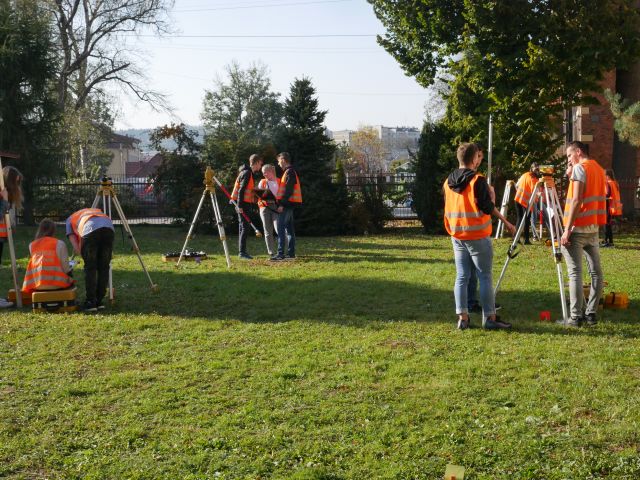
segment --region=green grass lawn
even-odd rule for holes
[[[294,478],[299,479],[442,479],[447,462],[465,466],[468,479],[640,479],[640,323],[637,312],[640,293],[639,234],[616,237],[617,249],[602,249],[608,291],[627,291],[632,301],[629,310],[605,310],[597,328],[573,330],[537,321],[540,310],[551,310],[555,319],[561,315],[555,270],[549,249],[538,244],[525,249],[511,264],[498,297],[503,317],[514,323],[513,332],[456,331],[452,287],[455,274],[449,237],[430,237],[409,228],[371,237],[299,238],[297,262],[269,264],[262,241],[252,238],[248,250],[258,258],[247,263],[232,256],[233,268],[227,270],[217,236],[199,235],[189,246],[207,251],[211,257],[200,265],[190,262],[179,268],[161,261],[161,253],[180,249],[185,232],[174,228],[133,227],[158,292],[152,293],[136,258],[118,232],[114,262],[115,305],[101,315],[46,315],[14,310],[0,312],[0,478],[218,479]],[[17,243],[23,272],[31,229],[19,228]],[[506,239],[495,244],[494,281],[500,271],[508,244]],[[0,287],[10,288],[6,247]],[[236,252],[236,237],[230,237],[231,251]]]

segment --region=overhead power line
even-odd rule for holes
[[[133,36],[143,38],[328,38],[351,37],[375,37],[380,34],[310,34],[288,35],[185,35],[181,34],[165,35],[158,37],[157,35],[144,34],[140,35],[125,35],[128,36]]]
[[[301,6],[317,4],[338,3],[349,1],[352,0],[317,0],[315,1],[297,2],[293,2],[273,4],[259,4],[239,6],[218,7],[208,8],[199,8],[178,10],[174,10],[174,12],[186,13],[191,12],[215,11],[228,10],[247,9],[260,8],[264,8],[296,6]]]

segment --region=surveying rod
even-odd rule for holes
[[[9,212],[1,212],[3,213],[7,230],[7,236],[9,244],[12,271],[14,287],[16,295],[16,308],[23,308],[21,291],[18,287],[17,272],[17,268],[15,250],[13,239],[13,231]],[[13,154],[8,154],[5,152],[0,152],[0,191],[5,189],[3,168],[2,163],[2,156],[5,156],[17,159],[20,156]]]
[[[221,182],[216,178],[218,177],[213,176],[213,179],[230,201],[234,206],[237,213],[242,215],[244,219],[248,222],[255,232],[256,237],[262,237],[262,233],[257,229],[248,216],[245,212],[240,209],[236,201],[232,199],[231,195],[229,193]]]

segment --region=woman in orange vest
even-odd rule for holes
[[[502,321],[495,313],[495,300],[492,282],[492,264],[493,252],[491,236],[492,230],[491,215],[501,218],[508,231],[515,234],[515,227],[495,208],[495,194],[483,175],[476,173],[482,158],[478,146],[473,143],[463,143],[458,147],[457,154],[459,168],[453,171],[445,181],[443,187],[445,198],[444,224],[447,231],[451,236],[456,267],[456,280],[454,284],[454,293],[459,330],[469,328],[470,321],[468,309],[468,285],[472,271],[475,267],[480,285],[480,299],[482,304],[483,316],[482,326],[486,329],[503,329],[512,327],[509,323]]]
[[[275,242],[275,233],[277,233],[277,220],[279,215],[276,209],[276,196],[278,192],[280,184],[280,180],[276,175],[275,165],[267,164],[262,167],[262,171],[264,178],[259,181],[258,186],[260,193],[258,200],[260,215],[263,224],[264,236],[268,253],[270,257],[276,255]]]
[[[65,243],[55,238],[56,225],[52,220],[45,218],[40,223],[34,241],[30,243],[29,248],[31,257],[30,258],[22,287],[22,292],[29,292],[47,290],[56,290],[70,288],[75,282],[69,275],[71,268],[69,264],[68,251]]]
[[[4,181],[7,197],[0,208],[0,262],[1,264],[4,243],[7,243],[8,231],[4,214],[8,211],[12,209],[16,210],[21,208],[23,195],[21,186],[23,175],[14,167],[8,166],[3,168]]]
[[[524,231],[524,245],[530,244],[531,214],[535,209],[529,212],[526,211],[540,177],[539,165],[535,162],[531,164],[530,171],[521,176],[516,185],[516,194],[514,199],[517,218],[517,225],[519,229],[522,220],[525,222]]]
[[[254,183],[253,174],[259,172],[263,164],[263,158],[257,154],[252,154],[249,159],[249,166],[245,165],[241,166],[235,182],[231,197],[237,203],[239,211],[238,215],[239,233],[239,258],[249,260],[254,258],[246,252],[246,243],[249,230],[249,224],[240,212],[249,213],[250,206],[256,203],[256,196],[254,188]]]
[[[607,184],[606,187],[606,206],[607,214],[605,228],[605,237],[604,242],[600,245],[603,247],[614,247],[612,228],[612,216],[622,216],[622,206],[619,185],[615,178],[615,175],[612,169],[608,169],[605,171]]]

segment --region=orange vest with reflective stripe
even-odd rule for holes
[[[74,284],[74,280],[63,270],[60,258],[57,253],[57,246],[58,240],[53,237],[43,237],[34,241],[30,245],[31,255],[22,287],[22,292],[33,292],[41,289],[45,290],[60,289],[67,288]]]
[[[269,193],[272,193],[269,188],[267,179],[262,179],[259,181],[258,188],[261,190],[266,190],[262,197],[258,198],[257,202],[260,208],[265,208],[271,204],[272,207],[275,203],[271,198]],[[276,178],[276,180],[278,187],[278,192],[280,188],[280,179]]]
[[[302,203],[302,199],[301,188],[298,174],[291,168],[287,168],[284,172],[281,178],[280,183],[276,197],[278,201],[279,200],[283,199],[285,194],[287,180],[290,170],[294,174],[296,178],[296,182],[294,186],[293,194],[289,197],[288,201],[292,203]]]
[[[574,223],[575,226],[606,225],[606,179],[604,170],[595,160],[587,159],[580,162],[584,169],[586,174],[586,183],[584,187],[583,200],[577,216]],[[571,181],[569,187],[566,199],[563,220],[563,225],[567,227],[571,200],[574,196],[573,192],[575,181]]]
[[[445,180],[443,188],[445,195],[444,225],[448,233],[453,237],[460,240],[476,240],[491,236],[492,230],[491,216],[484,213],[478,208],[475,196],[474,188],[476,181],[483,176],[477,173],[462,193],[457,193],[449,188],[447,180]]]
[[[99,209],[90,208],[86,208],[78,211],[71,215],[70,219],[70,223],[71,227],[79,242],[81,241],[82,236],[82,232],[86,223],[90,218],[95,217],[102,217],[109,218]]]
[[[244,191],[243,202],[248,203],[256,203],[254,188],[255,184],[254,183],[253,175],[254,174],[250,173],[249,181]],[[235,182],[231,197],[234,201],[238,201],[238,193],[240,188],[240,184],[239,179],[240,175],[238,175]]]
[[[623,203],[622,205],[621,200],[618,182],[614,180],[606,180],[610,188],[610,197],[608,197],[609,203],[609,214],[612,216],[621,216],[623,212]]]
[[[538,182],[538,178],[531,172],[527,172],[521,176],[516,186],[516,193],[514,198],[514,202],[515,201],[524,207],[528,206],[532,194],[533,194],[535,187]]]

